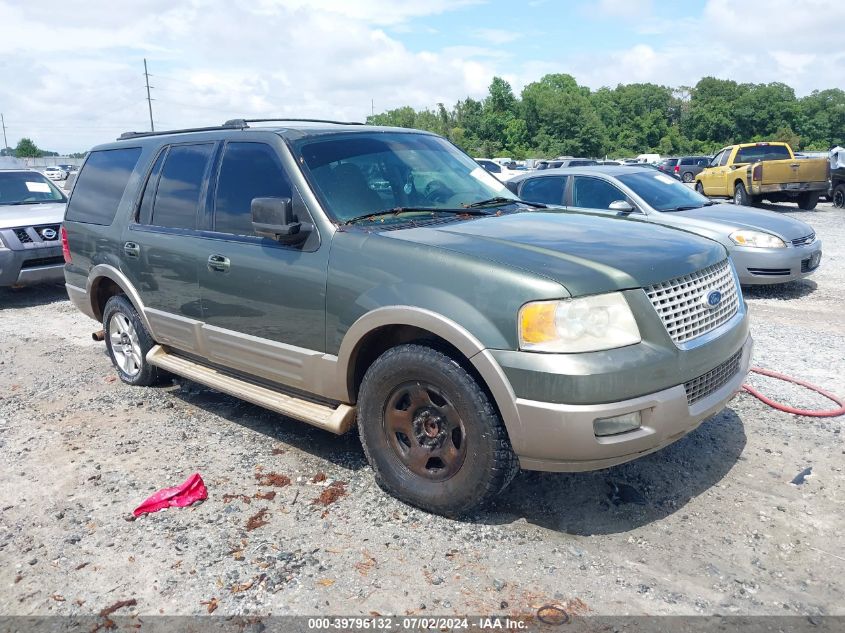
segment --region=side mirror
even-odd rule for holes
[[[613,202],[608,206],[609,210],[614,211],[621,215],[626,215],[634,212],[634,207],[628,201],[624,200],[618,200]]]
[[[251,213],[253,229],[256,235],[273,239],[279,242],[288,244],[297,242],[304,238],[305,234],[300,232],[302,226],[293,215],[291,198],[278,198],[266,197],[264,198],[254,198],[251,202]]]

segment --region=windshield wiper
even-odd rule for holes
[[[484,208],[482,207],[510,204],[520,204],[536,208],[547,208],[546,204],[530,202],[515,198],[510,198],[500,196],[464,205],[465,208]]]
[[[701,208],[704,206],[710,206],[706,204],[700,205],[683,205],[669,208],[661,210],[664,212],[670,212],[690,210]]]
[[[403,213],[421,212],[440,213],[445,213],[457,215],[469,215],[478,216],[491,215],[490,212],[469,208],[447,208],[425,207],[397,207],[393,209],[378,211],[371,213],[359,215],[344,221],[342,224],[347,225],[370,219],[387,216],[397,216]]]
[[[1,203],[0,204],[6,204],[10,206],[25,205],[40,204],[46,201],[15,201],[17,202]]]

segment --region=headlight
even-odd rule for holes
[[[566,300],[532,302],[524,305],[519,312],[519,341],[520,349],[528,351],[568,353],[587,352],[611,349],[639,343],[641,339],[637,324],[625,298],[618,292]]]
[[[782,248],[786,247],[785,241],[771,234],[759,231],[749,230],[739,230],[730,234],[730,238],[735,244],[748,247],[771,248]]]

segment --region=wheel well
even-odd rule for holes
[[[742,184],[745,189],[745,182],[741,179],[736,179],[733,185],[734,190],[735,190],[738,184]]]
[[[118,284],[108,277],[100,277],[92,286],[91,292],[92,298],[92,305],[96,318],[101,321],[104,309],[107,302],[112,296],[125,294],[123,290]]]
[[[496,406],[487,386],[470,361],[453,345],[441,337],[425,329],[413,326],[403,325],[391,325],[378,328],[368,333],[358,344],[354,352],[350,363],[351,369],[348,375],[349,391],[356,400],[361,383],[366,372],[375,360],[386,351],[396,346],[411,343],[420,343],[436,349],[444,353],[460,364],[463,368],[475,378],[478,383],[489,395],[494,406]]]

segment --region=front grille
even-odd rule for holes
[[[53,265],[64,264],[64,259],[62,255],[53,257],[35,258],[24,261],[21,265],[21,269]]]
[[[810,244],[814,242],[816,237],[814,232],[806,236],[800,238],[794,239],[791,242],[793,246],[801,246]]]
[[[22,244],[29,243],[33,242],[33,240],[24,228],[18,228],[13,230],[17,238]]]
[[[688,404],[691,405],[717,391],[733,378],[739,370],[742,356],[742,348],[732,356],[732,357],[715,368],[696,378],[684,383]]]
[[[759,268],[747,268],[748,272],[753,275],[762,276],[782,276],[789,275],[791,271],[789,268],[781,269]]]
[[[737,312],[740,299],[731,265],[727,259],[720,263],[693,273],[662,282],[644,288],[648,297],[661,319],[672,340],[679,345],[703,335],[717,328],[732,318]],[[704,299],[712,290],[719,290],[722,295],[721,301],[716,308],[706,307]]]

